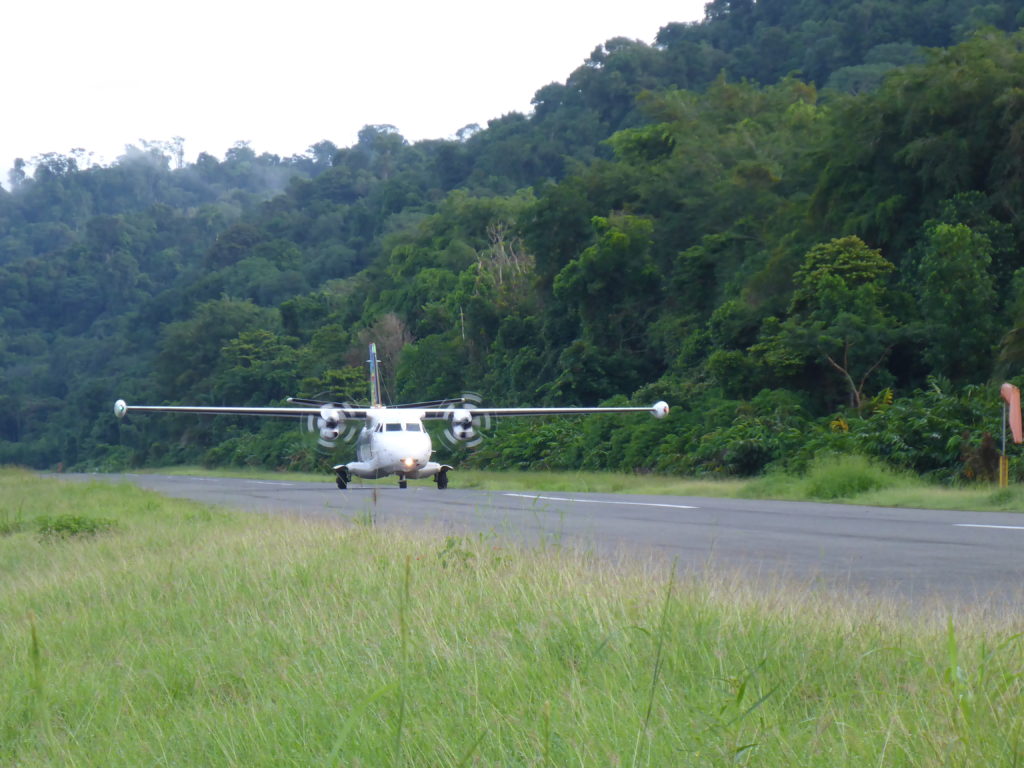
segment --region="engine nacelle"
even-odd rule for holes
[[[341,411],[337,409],[327,408],[322,408],[320,412],[319,425],[321,428],[326,427],[337,427],[341,423],[342,417]]]
[[[454,437],[461,441],[465,441],[472,440],[476,435],[473,425],[473,417],[471,411],[464,409],[457,409],[452,413],[451,422],[451,432]]]
[[[338,409],[322,408],[319,416],[317,420],[317,424],[321,441],[328,443],[332,443],[337,440],[340,435],[340,425],[342,421],[342,414]]]

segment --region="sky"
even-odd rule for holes
[[[360,2],[317,0],[246,1],[226,0],[12,0],[0,8],[4,114],[0,122],[0,178],[4,183],[15,158],[83,148],[104,165],[117,159],[128,145],[183,136],[187,161],[204,151],[219,158],[238,141],[248,141],[255,151],[291,156],[326,138],[340,146],[352,145],[361,126],[391,123],[409,141],[453,137],[458,129],[515,111],[528,113],[533,92],[550,82],[562,82],[606,39],[622,36],[653,43],[659,28],[672,21],[699,21],[705,0],[520,0],[498,4],[481,0]]]

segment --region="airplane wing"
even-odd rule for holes
[[[122,418],[130,412],[151,412],[254,416],[288,417],[313,415],[322,417],[327,411],[336,418],[365,419],[371,408],[343,406],[338,404],[296,399],[292,402],[304,403],[297,406],[270,407],[129,405],[123,400],[118,400],[113,408],[118,418]],[[668,414],[670,408],[663,400],[649,407],[541,407],[509,408],[482,408],[465,404],[460,409],[455,402],[445,408],[429,408],[422,410],[424,419],[450,419],[455,414],[464,415],[467,411],[472,417],[483,416],[517,416],[572,415],[599,413],[648,413],[657,418],[662,418]]]
[[[336,407],[330,404],[283,407],[243,407],[209,406],[167,406],[129,405],[123,400],[118,400],[114,407],[115,415],[120,419],[130,412],[152,412],[255,416],[289,417],[314,415],[321,416],[325,411],[332,412],[344,418],[365,418],[369,409],[363,408]]]
[[[465,411],[474,416],[530,416],[553,415],[572,415],[602,413],[647,413],[657,418],[662,418],[669,413],[669,405],[663,401],[648,407],[551,407],[499,408],[479,407],[467,405],[460,407],[449,407],[445,409],[425,409],[423,418],[432,419],[447,419],[452,417],[453,413]]]

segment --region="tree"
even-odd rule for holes
[[[925,250],[919,269],[918,290],[919,306],[923,322],[924,358],[934,373],[946,376],[956,383],[976,381],[980,374],[987,376],[992,367],[997,297],[993,278],[990,273],[992,245],[987,237],[964,224],[937,223],[927,227]]]
[[[650,248],[653,225],[650,220],[634,216],[622,215],[611,217],[595,217],[592,222],[598,236],[596,242],[567,264],[554,279],[553,294],[580,316],[583,339],[592,345],[619,351],[639,348],[659,296],[659,277],[650,256]]]
[[[870,248],[856,236],[848,236],[815,246],[805,255],[803,263],[794,276],[796,286],[786,320],[780,324],[766,326],[774,331],[765,341],[755,347],[769,364],[792,364],[808,359],[820,361],[839,374],[846,386],[850,405],[859,411],[862,407],[867,380],[880,369],[887,355],[900,337],[901,330],[885,305],[885,279],[895,267],[876,250]]]
[[[199,398],[205,401],[210,395],[210,379],[219,365],[223,347],[244,332],[268,327],[273,324],[273,313],[258,307],[248,301],[238,301],[225,298],[204,303],[197,307],[190,319],[166,325],[162,331],[155,368],[158,378],[160,391],[168,398]]]
[[[401,352],[414,340],[403,320],[395,314],[387,313],[378,318],[373,324],[358,334],[361,350],[365,350],[370,342],[375,342],[378,351],[381,365],[380,372],[382,387],[386,393],[395,393],[394,384]]]
[[[451,333],[428,336],[405,348],[401,356],[397,372],[398,386],[398,396],[405,402],[454,397],[464,391],[465,383],[463,376],[465,359],[464,345]]]
[[[284,398],[296,392],[297,384],[298,353],[292,345],[294,339],[290,340],[264,329],[243,331],[223,347],[217,373],[211,382],[216,401],[243,405],[264,405]]]
[[[18,157],[14,160],[12,168],[8,171],[8,181],[12,190],[16,190],[22,186],[26,179],[26,175],[25,168],[26,164],[23,158]]]

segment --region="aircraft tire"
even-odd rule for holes
[[[336,477],[336,484],[339,490],[344,490],[347,488],[347,484],[340,475]]]
[[[399,488],[403,489],[407,488],[407,480],[403,479],[399,481]]]
[[[447,472],[440,472],[435,476],[435,481],[439,490],[447,489],[448,483]]]

